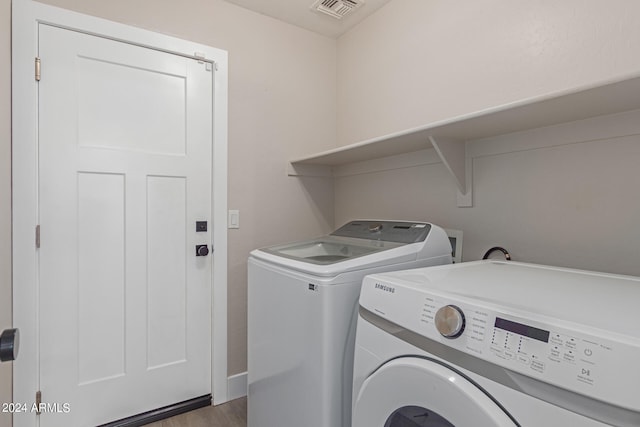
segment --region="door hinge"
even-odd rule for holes
[[[35,400],[36,410],[36,414],[39,415],[41,414],[40,408],[42,400],[42,395],[41,391],[37,391],[36,393]]]
[[[36,57],[35,60],[35,79],[36,81],[40,81],[41,77],[41,61],[39,57]]]
[[[36,226],[35,235],[35,240],[36,248],[40,248],[40,225],[38,225]]]

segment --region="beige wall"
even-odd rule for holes
[[[12,3],[8,0],[0,0],[0,62],[0,332],[11,327],[11,192],[11,63],[10,59],[11,51],[11,41],[9,37],[11,25],[10,12]],[[11,363],[0,363],[0,402],[11,402]],[[11,414],[0,413],[0,427],[11,427]]]
[[[10,72],[10,0],[0,0],[0,54],[0,332],[12,325],[12,317],[11,260],[11,147],[10,143],[11,139],[10,113],[11,109]],[[11,402],[12,377],[11,373],[12,363],[0,363],[0,402]],[[11,425],[11,415],[4,413],[0,413],[0,427],[7,427]]]
[[[640,73],[640,29],[633,17],[640,13],[640,3],[633,0],[600,1],[568,0],[562,2],[493,0],[454,2],[443,0],[395,0],[338,40],[338,144],[347,144],[521,99],[632,73]],[[640,200],[636,196],[640,179],[640,126],[625,126],[626,139],[619,136],[621,117],[526,132],[473,144],[474,208],[457,208],[455,186],[442,164],[337,178],[335,182],[335,223],[359,217],[407,218],[427,220],[464,231],[464,260],[478,259],[493,245],[504,245],[517,260],[640,275],[637,253],[640,236],[636,223],[640,213]],[[491,148],[500,144],[499,154]]]
[[[48,0],[47,3],[224,49],[229,53],[229,208],[241,210],[240,230],[229,230],[229,325],[229,375],[246,371],[246,259],[249,251],[257,247],[325,233],[333,227],[333,196],[331,183],[323,180],[288,178],[285,172],[286,159],[311,151],[327,149],[335,143],[336,65],[336,41],[217,0],[157,1]],[[0,21],[0,202],[0,329],[11,325],[10,234],[10,0],[1,0]],[[10,363],[0,365],[0,401],[10,401]],[[0,414],[0,426],[4,427],[10,421]]]
[[[561,1],[535,0],[469,0],[463,1],[431,0],[393,0],[338,40],[338,138],[340,145],[351,143],[533,96],[581,85],[640,70],[640,30],[636,18],[640,13],[640,3],[635,0],[565,0]]]
[[[473,148],[479,155],[473,159],[473,187],[474,207],[459,209],[456,205],[456,186],[442,164],[406,168],[337,178],[335,190],[336,223],[359,217],[372,217],[428,220],[445,227],[464,230],[464,261],[480,259],[491,246],[503,246],[510,251],[514,260],[626,274],[640,275],[638,258],[640,202],[636,196],[640,180],[640,110],[626,114],[551,127],[476,142]]]

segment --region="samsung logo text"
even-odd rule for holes
[[[379,289],[383,291],[391,293],[395,293],[395,289],[396,288],[385,285],[377,283],[375,285],[375,289]]]

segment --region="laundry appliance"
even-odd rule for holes
[[[640,426],[640,309],[640,278],[513,262],[479,261],[432,268],[371,275],[364,279],[359,305],[354,368],[353,427],[567,427]]]
[[[350,425],[352,374],[357,302],[363,277],[371,273],[452,263],[452,248],[446,232],[436,225],[423,222],[381,221],[362,221],[351,221],[329,235],[315,239],[251,251],[248,263],[248,427],[346,427]]]

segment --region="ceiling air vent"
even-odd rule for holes
[[[312,5],[313,10],[326,14],[335,18],[340,19],[349,14],[354,10],[364,4],[364,0],[319,0]]]

